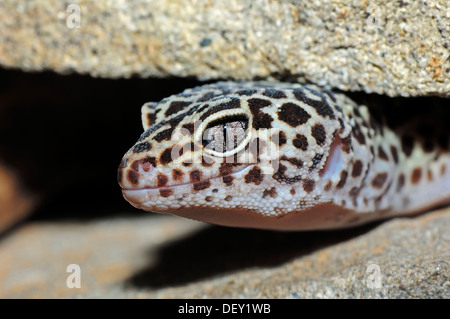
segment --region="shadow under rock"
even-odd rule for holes
[[[141,288],[160,288],[181,285],[248,268],[269,267],[275,267],[294,259],[326,247],[357,237],[366,233],[379,225],[380,222],[352,229],[328,231],[282,232],[212,226],[193,234],[189,237],[180,239],[163,246],[156,254],[156,262],[149,267],[140,271],[127,280],[126,285]]]

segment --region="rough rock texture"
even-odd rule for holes
[[[50,69],[60,72],[72,71],[105,77],[126,77],[136,74],[140,76],[193,76],[204,79],[226,78],[241,79],[267,78],[296,80],[346,90],[373,92],[395,96],[414,96],[434,94],[450,96],[450,3],[445,0],[359,1],[280,1],[258,0],[249,2],[212,0],[190,2],[166,0],[115,1],[3,0],[0,4],[0,65],[30,70]],[[80,11],[80,28],[69,28],[76,25],[78,7]],[[75,1],[79,7],[68,6]]]
[[[100,219],[81,222],[71,221],[37,221],[24,225],[0,240],[0,298],[63,298],[67,297],[136,298],[314,298],[450,298],[450,209],[443,209],[411,218],[400,218],[361,228],[341,231],[284,233],[216,227],[170,216],[154,215]],[[81,288],[68,289],[66,285],[68,264],[78,264],[81,270]],[[376,288],[374,269],[380,274],[380,288]]]

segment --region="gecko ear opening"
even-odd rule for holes
[[[326,159],[325,164],[320,171],[319,174],[323,179],[327,179],[331,177],[335,172],[337,172],[342,165],[341,157],[342,155],[342,148],[341,150],[342,143],[341,139],[338,134],[330,146],[329,154]]]

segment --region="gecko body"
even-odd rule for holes
[[[349,227],[377,219],[420,212],[430,207],[450,202],[450,131],[431,117],[429,123],[424,117],[414,118],[408,115],[390,120],[345,96],[315,87],[286,83],[248,82],[220,82],[194,88],[164,99],[158,103],[146,103],[142,108],[142,120],[144,131],[137,143],[126,153],[119,167],[118,178],[125,198],[134,206],[147,211],[167,213],[221,225],[286,230],[305,230]]]

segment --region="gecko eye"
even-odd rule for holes
[[[237,115],[235,116],[229,116],[215,120],[209,123],[203,133],[202,143],[205,149],[222,154],[223,155],[230,153],[236,153],[239,147],[247,136],[249,119],[244,115]]]

